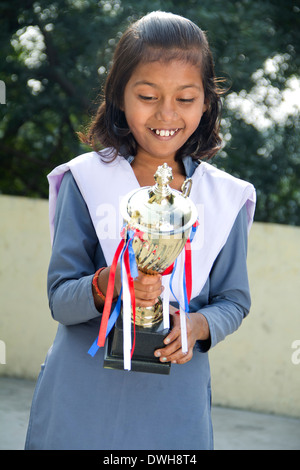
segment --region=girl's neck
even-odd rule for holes
[[[154,183],[154,175],[158,167],[166,162],[172,169],[173,179],[170,186],[175,189],[180,190],[181,186],[183,183],[186,177],[183,164],[180,162],[175,161],[175,158],[165,158],[153,157],[146,155],[142,155],[138,153],[135,158],[132,164],[132,168],[138,181],[141,186],[152,186]]]

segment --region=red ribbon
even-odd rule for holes
[[[124,239],[122,239],[119,244],[114,256],[110,271],[109,279],[107,289],[105,302],[102,317],[99,333],[97,344],[99,347],[103,347],[105,343],[107,327],[109,317],[113,298],[115,279],[115,275],[118,261],[119,257],[124,245]]]
[[[174,264],[174,263],[167,268],[166,269],[161,275],[162,275],[162,276],[171,274],[173,270]]]
[[[192,288],[192,264],[191,247],[191,243],[189,238],[186,242],[185,247],[185,277],[186,289],[188,304],[189,304],[191,298]]]

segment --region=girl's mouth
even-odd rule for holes
[[[161,137],[168,137],[173,136],[178,133],[179,129],[180,128],[172,129],[158,129],[150,128],[151,131],[157,135]]]

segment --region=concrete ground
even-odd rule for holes
[[[212,413],[215,441],[215,450],[300,450],[300,419],[252,412],[218,407],[213,407]],[[35,383],[31,381],[12,378],[0,377],[0,450],[23,450],[30,409]]]

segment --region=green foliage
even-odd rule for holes
[[[257,187],[258,199],[255,220],[300,225],[300,203],[299,108],[285,110],[286,116],[280,120],[274,111],[280,111],[287,85],[299,78],[300,6],[291,0],[183,0],[154,0],[150,3],[143,0],[66,0],[46,1],[20,0],[8,1],[2,0],[0,4],[0,78],[6,84],[6,104],[0,105],[0,189],[2,193],[44,198],[48,196],[47,173],[56,166],[87,150],[78,140],[76,132],[82,129],[95,111],[105,75],[109,67],[114,47],[128,23],[146,13],[157,9],[174,12],[188,17],[206,31],[214,54],[217,75],[227,79],[228,90],[224,100],[222,127],[225,145],[213,163],[237,176],[250,181]]]

